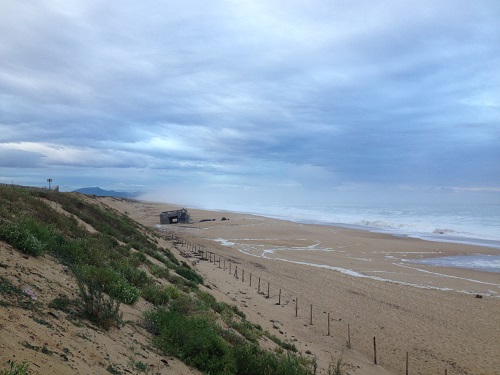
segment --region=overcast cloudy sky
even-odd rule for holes
[[[224,201],[315,201],[401,192],[403,196],[425,196],[428,192],[500,201],[500,2],[496,0],[358,1],[354,0],[132,1],[5,0],[0,3],[0,182],[44,186],[49,177],[65,191],[87,186],[146,192],[169,201],[210,206]]]

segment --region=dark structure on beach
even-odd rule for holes
[[[185,223],[191,223],[192,221],[189,214],[187,210],[187,209],[182,208],[184,209],[161,212],[160,217],[160,224],[164,224]]]

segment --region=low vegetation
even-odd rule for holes
[[[24,363],[10,362],[9,364],[9,368],[2,370],[0,370],[0,375],[24,375],[28,374],[28,364]]]
[[[134,305],[141,297],[154,306],[144,313],[144,322],[139,322],[153,335],[153,342],[164,354],[175,356],[189,365],[209,374],[313,374],[313,364],[295,353],[297,349],[291,344],[283,342],[246,319],[245,314],[235,306],[220,302],[199,287],[204,283],[203,278],[185,262],[179,262],[170,249],[159,247],[156,234],[124,216],[87,198],[74,194],[2,185],[0,189],[0,239],[29,256],[40,257],[50,253],[71,271],[78,286],[78,297],[71,299],[63,295],[50,302],[50,307],[88,320],[105,331],[124,324],[120,308],[121,304]],[[28,297],[0,276],[0,304],[22,307]],[[9,370],[0,370],[0,374],[21,374],[26,372],[27,365],[12,363]],[[262,349],[258,343],[267,337],[277,343],[274,351]],[[53,208],[55,203],[71,215],[64,214]],[[97,231],[90,231],[80,224],[81,220]],[[108,371],[113,373],[117,370],[111,366]],[[143,367],[142,363],[137,365],[137,370]]]

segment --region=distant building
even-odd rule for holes
[[[181,209],[179,210],[175,210],[162,212],[160,215],[160,224],[164,224],[185,223],[191,223],[192,221],[188,212],[187,209]]]

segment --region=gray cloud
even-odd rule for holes
[[[108,171],[104,180],[110,185],[137,186],[126,171],[132,171],[150,186],[161,186],[176,181],[211,186],[239,186],[250,189],[262,182],[275,186],[310,186],[306,181],[314,181],[317,188],[382,184],[469,188],[500,185],[500,111],[498,99],[500,95],[500,7],[494,0],[475,3],[466,1],[403,3],[397,1],[363,2],[359,1],[317,2],[292,1],[214,2],[161,1],[106,3],[87,1],[67,3],[53,0],[42,3],[7,2],[0,5],[0,129],[1,175],[12,177],[12,168],[41,168],[53,168],[69,186],[92,184],[92,173],[69,173],[67,168]]]

